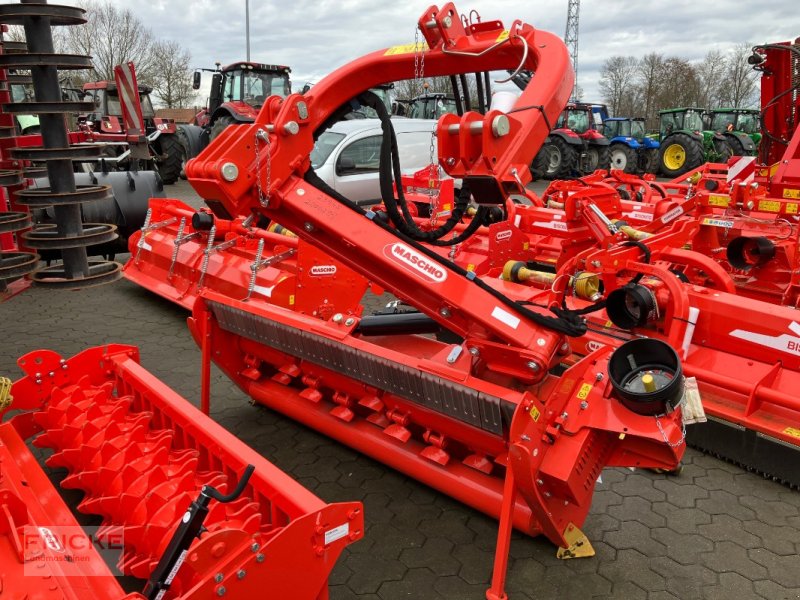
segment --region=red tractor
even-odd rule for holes
[[[140,106],[137,110],[135,100],[131,98],[133,121],[128,121],[121,99],[119,82],[110,81],[98,81],[84,84],[82,92],[85,99],[91,98],[96,106],[93,112],[79,115],[77,121],[78,129],[90,134],[93,142],[109,142],[106,150],[107,158],[111,160],[129,157],[140,162],[136,168],[157,170],[164,183],[171,184],[177,180],[181,172],[185,158],[184,147],[177,135],[174,119],[156,118],[150,96],[152,89],[148,86],[135,84],[135,76],[133,81],[138,93]],[[145,148],[149,151],[139,152],[135,151],[136,143],[132,136],[140,141],[138,148]],[[131,155],[125,155],[126,144],[131,144]]]
[[[193,89],[198,90],[201,84],[202,70],[213,72],[210,92],[207,106],[196,115],[194,126],[181,126],[180,131],[186,149],[187,157],[195,156],[226,127],[231,124],[252,123],[266,98],[276,95],[285,98],[291,93],[290,68],[286,66],[246,62],[237,62],[222,68],[218,62],[215,69],[204,69],[195,71],[193,81]]]
[[[577,174],[582,175],[589,174],[598,169],[608,169],[610,157],[609,140],[596,129],[591,104],[569,103],[561,114],[549,136],[532,163],[532,171],[535,177],[544,177],[548,179],[565,179]]]

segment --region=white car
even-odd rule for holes
[[[379,163],[382,135],[381,122],[377,119],[355,119],[338,122],[320,136],[311,154],[312,166],[319,177],[338,192],[352,201],[362,205],[368,205],[380,202]],[[431,164],[431,139],[438,121],[432,120],[398,118],[392,120],[397,140],[401,170],[405,174],[411,174]],[[433,160],[437,165],[436,141],[434,136]]]

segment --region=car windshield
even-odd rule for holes
[[[642,140],[645,136],[645,129],[644,122],[639,120],[629,122],[631,123],[631,128],[630,135],[638,140]]]
[[[284,98],[290,94],[290,83],[288,74],[284,73],[262,72],[250,70],[236,70],[226,73],[225,97],[226,101],[242,101],[254,107],[261,106],[267,97],[277,95]]]
[[[310,156],[312,168],[318,168],[322,165],[345,136],[344,134],[329,131],[322,133],[316,142]]]
[[[579,134],[586,132],[590,128],[587,110],[569,109],[564,111],[559,119],[557,126],[563,128],[565,127]]]
[[[759,129],[759,124],[758,115],[753,113],[743,113],[738,115],[737,124],[736,129],[747,134],[757,133]]]

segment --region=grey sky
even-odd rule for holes
[[[645,2],[638,0],[582,0],[580,26],[579,83],[585,92],[584,99],[591,101],[600,100],[597,85],[599,70],[606,58],[619,54],[639,57],[652,51],[699,61],[711,49],[727,50],[738,43],[781,41],[800,36],[800,13],[795,0],[729,0],[680,0]],[[291,65],[296,89],[309,80],[317,80],[334,69],[370,51],[393,45],[413,42],[415,22],[431,2],[427,0],[407,0],[400,2],[353,0],[296,0],[292,1],[250,0],[252,61]],[[191,52],[193,66],[212,67],[217,60],[224,64],[245,58],[245,0],[115,0],[115,4],[129,8],[161,38],[176,40]],[[484,20],[500,19],[508,27],[516,18],[564,36],[567,0],[544,2],[513,0],[469,0],[455,3],[460,11],[478,10]]]

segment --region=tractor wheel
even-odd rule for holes
[[[577,150],[572,146],[559,137],[554,137],[549,145],[550,151],[549,163],[545,177],[547,179],[565,179],[571,177],[577,165],[579,154]]]
[[[182,125],[177,128],[177,135],[184,148],[184,160],[181,169],[180,177],[186,180],[185,169],[185,163],[190,159],[198,155],[203,150],[203,141],[201,137],[203,130],[201,127],[192,125]]]
[[[230,125],[237,123],[232,117],[228,116],[221,116],[213,122],[209,136],[209,139],[212,140],[216,138],[224,129]]]
[[[726,163],[731,156],[735,155],[730,145],[728,140],[719,139],[715,139],[712,141],[714,150],[714,156],[708,159],[714,158],[708,162]]]
[[[668,177],[677,177],[703,164],[704,158],[702,143],[683,133],[675,133],[662,142],[660,150],[660,166],[664,175]]]
[[[586,151],[586,174],[590,174],[599,169],[608,170],[610,161],[610,150],[609,146],[589,145]]]
[[[733,156],[748,156],[740,140],[733,136],[728,136],[726,139],[727,143],[730,147]]]
[[[637,158],[636,151],[625,144],[621,143],[615,143],[610,146],[610,157],[611,169],[623,170],[626,173],[632,174],[636,172],[637,168]]]
[[[659,170],[659,150],[654,148],[645,150],[644,157],[644,172],[650,174],[657,174]]]
[[[157,169],[162,181],[166,184],[172,184],[177,181],[181,173],[184,161],[185,153],[185,149],[178,136],[173,134],[160,135],[158,140],[159,144],[160,154],[163,158],[157,162]]]
[[[535,180],[539,180],[545,177],[549,167],[552,150],[552,146],[546,141],[535,156],[530,168],[532,178]]]

